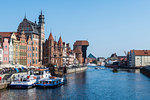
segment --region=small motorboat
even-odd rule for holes
[[[112,71],[115,73],[119,72],[118,71],[115,67]]]
[[[100,69],[100,67],[95,67],[95,69]]]
[[[54,87],[59,86],[65,83],[65,82],[64,78],[55,77],[52,77],[44,79],[39,80],[39,82],[35,85],[38,87]]]

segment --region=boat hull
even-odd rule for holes
[[[36,87],[43,87],[43,88],[47,87],[51,88],[49,87],[56,87],[64,84],[62,81],[61,83],[53,84],[36,84]]]
[[[9,85],[10,88],[23,89],[28,89],[34,87],[36,85],[20,85],[22,84],[18,85],[19,84],[15,85],[16,84],[12,85]]]

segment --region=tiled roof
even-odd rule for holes
[[[2,36],[4,38],[10,38],[12,34],[13,33],[16,35],[17,39],[19,39],[19,37],[20,33],[17,32],[0,32],[0,36]]]
[[[132,53],[134,52],[136,56],[150,56],[150,50],[131,50],[131,54]]]
[[[89,45],[88,41],[84,40],[80,40],[82,41],[76,41],[74,44],[74,46],[85,45],[89,46],[87,45]]]
[[[3,37],[11,38],[10,37],[12,33],[13,32],[0,32],[0,35]]]

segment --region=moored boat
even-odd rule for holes
[[[12,88],[31,88],[35,86],[36,82],[36,76],[32,75],[25,75],[23,76],[14,78],[16,79],[10,83],[9,87]]]
[[[119,72],[118,71],[115,67],[112,71],[115,73]]]
[[[63,84],[64,84],[65,81],[64,78],[55,77],[51,77],[49,78],[39,80],[39,82],[35,85],[38,87],[54,87],[59,86]]]

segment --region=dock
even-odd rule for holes
[[[0,83],[0,90],[3,89],[7,88],[7,87],[9,83],[7,82],[3,82],[5,83]]]

